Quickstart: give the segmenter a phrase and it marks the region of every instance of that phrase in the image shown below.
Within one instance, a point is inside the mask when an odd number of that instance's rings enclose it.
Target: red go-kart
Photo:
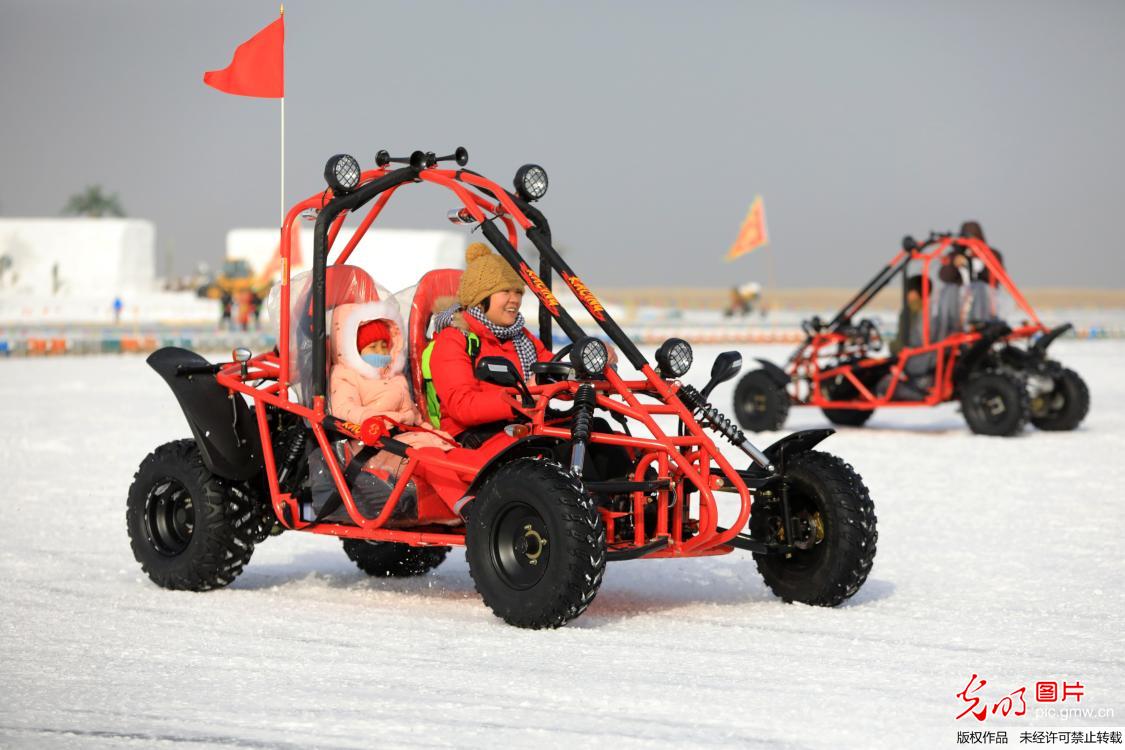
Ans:
[[[1074,430],[1088,413],[1090,393],[1078,374],[1047,357],[1047,347],[1072,326],[1046,327],[1009,277],[996,253],[980,238],[933,233],[923,244],[906,236],[902,250],[827,323],[815,317],[803,323],[806,338],[783,367],[761,359],[762,368],[747,373],[735,387],[734,412],[741,427],[754,431],[781,429],[792,405],[820,407],[833,424],[861,427],[877,409],[887,407],[929,407],[957,399],[970,430],[979,434],[1007,436],[1021,434],[1028,421],[1042,430]],[[925,279],[914,292],[920,293],[920,341],[907,342],[895,356],[879,356],[883,341],[875,321],[855,317],[896,275],[902,278],[904,307],[907,303],[908,282],[915,273]],[[958,254],[967,259],[965,279],[953,269],[952,283],[932,281],[930,271],[950,263]],[[1004,322],[996,309],[1005,293],[1018,308],[1019,323]]]
[[[675,338],[659,347],[654,368],[554,249],[547,219],[531,204],[546,193],[547,172],[533,164],[519,169],[514,194],[465,167],[468,153],[461,149],[447,158],[420,151],[400,160],[379,151],[376,168],[365,171],[347,154],[330,158],[325,174],[329,188],[293,206],[283,226],[279,345],[272,353],[235,352],[232,362],[212,364],[194,352],[168,347],[151,354],[149,364],[171,385],[194,437],[164,444],[144,459],[129,490],[127,519],[133,554],[153,581],[169,589],[206,590],[230,584],[269,534],[292,530],[342,538],[346,554],[370,575],[417,576],[439,565],[453,546],[465,546],[471,577],[487,605],[510,625],[533,628],[561,626],[584,611],[597,593],[607,560],[720,555],[739,549],[752,552],[768,585],[782,599],[836,606],[859,590],[872,566],[877,536],[873,504],[859,476],[843,460],[813,449],[833,430],[802,430],[760,451],[707,400],[713,386],[738,374],[742,358],[734,351],[718,355],[708,385],[701,390],[679,381],[692,363],[692,348]],[[530,383],[504,357],[481,357],[476,376],[504,387],[519,418],[479,446],[412,447],[405,440],[412,428],[374,417],[359,425],[334,418],[326,389],[332,310],[383,295],[365,270],[346,263],[362,236],[397,190],[418,183],[449,189],[459,203],[448,219],[477,227],[539,299],[540,337],[549,348],[556,323],[571,341],[551,362],[538,363]],[[408,324],[409,372],[422,410],[420,362],[436,298],[457,288],[458,270],[437,269],[423,276],[413,296]],[[626,380],[610,365],[606,344],[584,332],[550,290],[556,272],[640,377]],[[299,284],[289,277],[288,238],[301,214],[316,216],[312,277]],[[401,467],[380,505],[362,502],[366,459],[374,454],[395,456]],[[374,200],[350,241],[328,262],[343,220]],[[747,468],[734,467],[714,443],[712,433],[739,447],[751,460]],[[609,475],[589,455],[611,450],[628,465]],[[520,231],[540,253],[539,271],[533,271],[517,250]],[[720,526],[721,498],[729,498],[729,527]],[[593,416],[599,410],[622,424],[620,432]],[[327,486],[331,498],[319,507],[314,497]],[[458,162],[455,170],[438,167],[444,159]]]

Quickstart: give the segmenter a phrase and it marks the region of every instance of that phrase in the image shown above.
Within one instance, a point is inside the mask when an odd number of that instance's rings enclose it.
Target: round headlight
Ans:
[[[361,172],[358,161],[353,156],[346,154],[339,154],[332,157],[327,161],[324,174],[325,180],[334,193],[347,193],[356,188],[359,183]]]
[[[528,164],[521,167],[517,171],[514,182],[517,191],[521,197],[530,202],[542,198],[546,193],[548,185],[548,179],[546,171],[540,166],[532,164]]]
[[[587,337],[575,343],[571,353],[571,361],[580,379],[591,379],[601,377],[608,363],[608,350],[603,341],[593,337]]]
[[[683,376],[691,367],[693,360],[693,352],[689,343],[681,339],[671,337],[661,345],[655,355],[656,360],[661,373],[665,377],[678,378]]]

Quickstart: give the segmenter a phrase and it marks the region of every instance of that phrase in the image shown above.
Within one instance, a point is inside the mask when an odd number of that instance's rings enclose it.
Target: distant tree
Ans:
[[[100,185],[88,186],[84,191],[72,195],[63,209],[63,214],[91,217],[124,217],[125,213],[117,194],[106,195]]]

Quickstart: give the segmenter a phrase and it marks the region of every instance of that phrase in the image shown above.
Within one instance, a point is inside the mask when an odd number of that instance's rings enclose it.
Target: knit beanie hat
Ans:
[[[377,341],[383,341],[387,343],[389,348],[391,338],[389,326],[384,320],[373,320],[362,324],[358,329],[357,340],[357,348],[361,353],[365,347]]]
[[[466,250],[467,267],[461,278],[458,297],[460,303],[464,308],[474,307],[494,293],[508,289],[524,289],[524,282],[511,266],[500,256],[491,252],[489,248],[481,243],[473,243]]]

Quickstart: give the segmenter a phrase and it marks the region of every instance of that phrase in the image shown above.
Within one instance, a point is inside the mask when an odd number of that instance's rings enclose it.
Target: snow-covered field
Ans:
[[[331,748],[535,746],[554,747],[953,747],[959,731],[1007,730],[1010,745],[1032,727],[1100,728],[1125,725],[1125,569],[1120,548],[1125,519],[1125,342],[1064,342],[1053,352],[1089,380],[1093,412],[1079,432],[1004,439],[970,436],[955,408],[878,413],[867,428],[843,431],[821,446],[852,462],[870,487],[879,520],[879,545],[873,573],[860,593],[838,610],[782,604],[764,586],[748,553],[692,560],[611,563],[601,593],[586,614],[561,631],[525,632],[506,626],[479,602],[460,552],[429,577],[404,581],[370,580],[351,565],[334,539],[289,533],[263,543],[243,575],[228,589],[203,595],[164,591],[150,583],[132,558],[124,526],[125,497],[134,469],[152,447],[189,432],[169,390],[139,357],[7,360],[0,363],[0,448],[6,492],[0,516],[0,747],[120,747]],[[973,694],[989,706],[1025,686],[1026,715],[954,719],[969,705],[957,697],[975,674],[988,682]],[[1039,681],[1082,684],[1082,702],[1037,703]],[[786,430],[827,425],[818,411],[793,410]],[[717,348],[700,348],[692,381],[704,381]],[[1050,707],[1091,709],[1102,717],[1035,716]],[[744,349],[747,356],[783,356],[787,349]],[[717,390],[715,402],[729,409],[731,384]]]

